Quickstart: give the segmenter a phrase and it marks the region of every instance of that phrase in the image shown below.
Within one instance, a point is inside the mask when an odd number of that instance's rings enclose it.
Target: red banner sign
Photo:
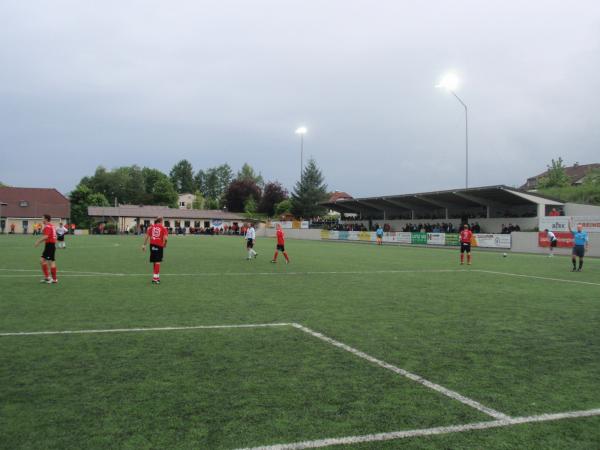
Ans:
[[[573,238],[573,234],[569,232],[556,232],[554,233],[557,238],[557,247],[566,248],[573,247],[574,243]],[[538,243],[540,247],[550,247],[550,242],[545,232],[539,232],[538,237]]]

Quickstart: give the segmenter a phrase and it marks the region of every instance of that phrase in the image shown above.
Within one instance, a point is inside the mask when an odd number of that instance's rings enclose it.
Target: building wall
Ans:
[[[178,202],[178,207],[181,209],[190,209],[193,207],[193,203],[195,199],[195,195],[194,195],[190,193],[187,193],[179,195]],[[184,205],[182,206],[181,204],[183,201]]]
[[[538,232],[512,232],[512,247],[510,251],[526,253],[531,253],[548,254],[550,250],[546,247],[539,247],[538,242]],[[589,233],[589,249],[586,256],[600,257],[600,233]],[[571,248],[555,248],[554,254],[558,255],[571,255]]]
[[[205,227],[205,222],[209,222],[209,226],[220,227],[226,226],[231,227],[235,221],[241,227],[244,221],[242,220],[229,220],[207,219],[194,219],[180,218],[182,219],[165,218],[164,221],[169,223],[169,227],[174,228],[176,220],[180,222],[180,226],[186,228],[186,231],[189,231],[189,228],[196,228],[195,221],[199,222],[199,226],[203,228]],[[120,232],[134,230],[136,226],[136,217],[121,217],[117,219],[117,226]],[[140,217],[139,225],[143,225],[146,221],[151,225],[154,221],[155,217]],[[185,226],[186,221],[190,221],[190,227]]]
[[[600,206],[590,205],[571,203],[566,203],[564,207],[565,215],[570,216],[600,216]]]
[[[24,232],[23,221],[28,221],[27,234],[32,234],[34,229],[34,225],[43,223],[43,217],[35,218],[14,218],[10,217],[6,219],[6,225],[4,229],[4,233],[9,233],[10,231],[11,224],[15,224],[15,234],[23,234]],[[52,223],[56,226],[61,222],[65,224],[69,221],[65,218],[61,219],[52,219]]]

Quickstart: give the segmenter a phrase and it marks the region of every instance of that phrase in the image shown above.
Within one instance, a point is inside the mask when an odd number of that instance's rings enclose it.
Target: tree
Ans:
[[[145,200],[141,203],[153,205],[157,203],[154,197],[154,193],[156,184],[161,180],[166,180],[170,182],[168,176],[159,170],[145,167],[142,170],[142,175],[144,179],[145,191]]]
[[[311,158],[303,171],[301,180],[297,182],[292,195],[292,213],[297,217],[311,218],[322,215],[326,212],[326,208],[321,204],[328,199],[327,187],[324,183],[324,178],[321,172],[318,168],[315,160]]]
[[[257,211],[257,204],[253,196],[249,196],[244,203],[244,212],[249,215],[254,215]]]
[[[103,194],[92,192],[88,186],[80,184],[69,194],[71,205],[71,222],[82,228],[88,228],[90,225],[90,219],[88,215],[88,206],[109,206],[109,202]]]
[[[552,159],[551,164],[547,166],[548,169],[545,176],[539,178],[538,183],[538,187],[542,189],[556,187],[561,187],[570,185],[570,179],[566,173],[565,168],[563,161],[561,157],[556,160]]]
[[[275,206],[284,200],[288,199],[288,193],[286,189],[278,182],[270,182],[265,185],[261,199],[261,200],[258,206],[258,212],[273,216],[275,212]]]
[[[189,193],[194,192],[194,179],[193,168],[190,162],[184,159],[173,166],[169,174],[170,179],[178,193]]]
[[[264,184],[263,177],[259,174],[257,175],[252,167],[249,164],[245,163],[244,164],[236,176],[236,180],[240,180],[253,181],[258,186],[262,188]]]
[[[249,197],[253,197],[255,202],[260,200],[261,193],[260,189],[254,181],[250,180],[244,180],[236,179],[230,183],[225,194],[225,203],[229,211],[236,212],[244,212],[246,202]]]
[[[290,214],[292,210],[292,203],[290,199],[287,199],[282,201],[275,206],[275,213],[278,217],[279,216],[286,214]]]
[[[194,209],[200,210],[204,209],[205,205],[205,200],[200,191],[196,191],[194,194],[195,198],[193,202],[192,207]]]
[[[597,169],[590,169],[586,174],[584,180],[584,185],[589,186],[596,186],[600,187],[600,168],[595,168]]]
[[[155,204],[167,206],[172,207],[177,207],[178,194],[175,190],[173,185],[168,178],[164,178],[158,180],[155,185],[152,194]]]

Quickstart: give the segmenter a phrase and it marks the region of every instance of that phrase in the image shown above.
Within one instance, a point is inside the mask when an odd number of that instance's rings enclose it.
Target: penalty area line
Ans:
[[[532,416],[510,418],[484,422],[479,422],[461,425],[447,426],[401,431],[323,439],[283,444],[254,447],[250,447],[237,450],[296,450],[325,447],[339,445],[350,445],[369,442],[377,442],[418,437],[439,435],[513,426],[523,424],[544,422],[598,416],[600,416],[600,409],[573,411],[550,414],[544,414]]]
[[[322,334],[300,324],[294,323],[293,327],[327,343],[350,353],[371,363],[400,375],[452,399],[460,402],[477,410],[497,419],[509,419],[510,417],[500,412],[486,406],[470,398],[464,396],[454,391],[432,382],[418,375],[376,358],[357,349]]]

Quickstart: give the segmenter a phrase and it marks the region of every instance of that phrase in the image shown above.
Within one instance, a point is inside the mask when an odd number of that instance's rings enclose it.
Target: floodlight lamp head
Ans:
[[[453,73],[449,73],[445,75],[444,75],[439,84],[436,85],[437,88],[441,88],[446,90],[449,91],[455,91],[457,88],[459,84],[459,79],[457,75]]]
[[[297,128],[295,132],[296,134],[303,135],[307,133],[307,128],[303,126]]]

